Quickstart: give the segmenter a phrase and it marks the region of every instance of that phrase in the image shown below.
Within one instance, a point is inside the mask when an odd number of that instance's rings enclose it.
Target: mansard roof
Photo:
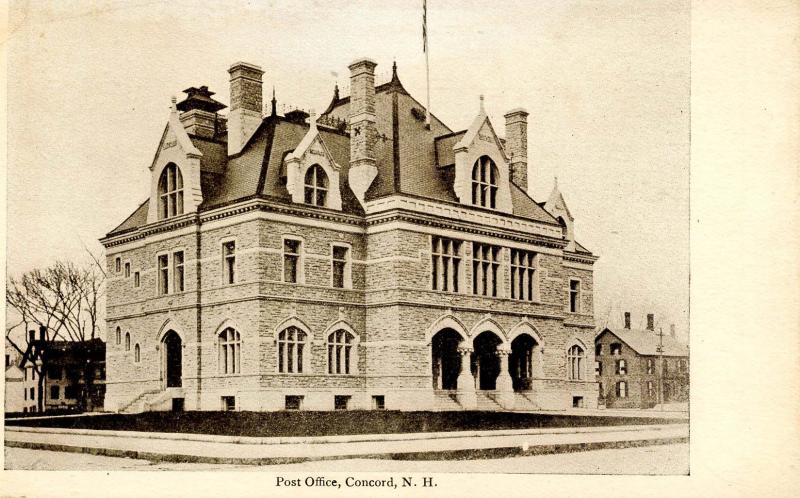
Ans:
[[[450,203],[459,203],[453,188],[454,169],[453,146],[465,136],[465,131],[454,132],[433,114],[429,128],[425,123],[425,107],[407,92],[394,71],[392,80],[376,87],[376,126],[378,137],[375,145],[376,165],[379,173],[365,194],[366,202],[394,194],[402,194]],[[200,152],[201,186],[203,194],[202,210],[229,204],[241,199],[261,196],[273,200],[291,202],[291,197],[286,188],[286,175],[283,164],[285,157],[297,147],[309,129],[309,124],[295,122],[275,114],[265,118],[239,153],[228,156],[225,140],[189,135],[192,144]],[[348,185],[349,155],[349,135],[341,125],[347,121],[350,101],[348,96],[340,97],[337,89],[330,104],[318,121],[319,134],[339,167],[342,209],[346,214],[363,215],[363,209]],[[558,221],[520,187],[511,182],[512,214],[545,224],[558,226]],[[115,235],[147,224],[147,202],[107,235]],[[578,252],[590,252],[579,246]]]

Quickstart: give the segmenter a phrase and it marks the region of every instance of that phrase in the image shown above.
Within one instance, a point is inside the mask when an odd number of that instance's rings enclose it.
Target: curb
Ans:
[[[648,446],[688,443],[689,436],[622,441],[534,445],[527,448],[517,446],[480,449],[469,449],[387,453],[327,456],[243,458],[198,456],[194,455],[166,454],[129,450],[84,447],[44,443],[35,443],[5,440],[5,446],[29,449],[80,453],[103,456],[131,458],[146,460],[156,463],[193,463],[251,465],[272,465],[319,461],[350,459],[430,460],[457,460],[499,458],[505,457],[577,452],[604,449],[617,449]]]

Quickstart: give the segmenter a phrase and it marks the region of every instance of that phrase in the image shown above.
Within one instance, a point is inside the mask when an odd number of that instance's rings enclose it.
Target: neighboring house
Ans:
[[[530,198],[526,110],[514,109],[505,114],[505,139],[499,138],[480,101],[475,118],[467,130],[455,131],[427,112],[402,86],[394,66],[391,81],[375,86],[375,63],[364,58],[351,64],[350,96],[341,97],[337,87],[328,108],[319,117],[295,110],[279,116],[274,91],[270,113],[262,116],[262,70],[256,65],[236,62],[230,69],[230,113],[204,86],[186,89],[187,97],[173,107],[152,161],[149,198],[102,240],[107,256],[107,324],[110,335],[107,357],[106,410],[130,411],[165,409],[215,410],[350,409],[558,409],[597,406],[597,388],[591,368],[594,360],[593,265],[597,258],[576,241],[571,214],[557,184],[546,203]]]
[[[37,389],[36,374],[31,365],[24,368],[20,365],[22,357],[16,349],[6,342],[5,355],[5,388],[4,409],[5,413],[33,412],[37,411],[38,390]]]
[[[33,377],[33,385],[38,386],[31,363],[32,358],[44,366],[45,374],[43,398],[45,410],[67,410],[96,411],[103,409],[105,390],[105,342],[98,338],[85,341],[49,341],[39,340],[31,341],[21,363],[22,367]]]
[[[610,408],[649,408],[661,403],[688,403],[689,391],[689,348],[674,337],[674,326],[668,334],[655,333],[653,315],[647,315],[647,326],[645,330],[635,330],[630,328],[630,313],[625,313],[625,325],[621,328],[603,328],[595,338],[595,371],[600,393],[600,403]]]

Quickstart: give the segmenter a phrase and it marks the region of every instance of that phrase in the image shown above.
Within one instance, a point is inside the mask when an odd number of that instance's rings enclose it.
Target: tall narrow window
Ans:
[[[619,398],[627,398],[628,394],[627,382],[625,381],[621,381],[616,383],[616,396]]]
[[[654,374],[655,370],[655,360],[652,358],[648,358],[646,362],[646,368],[647,374]]]
[[[229,326],[219,334],[219,372],[225,374],[235,374],[241,372],[241,341],[239,332]]]
[[[135,363],[139,363],[140,361],[140,348],[139,344],[136,344],[134,347],[134,361]]]
[[[568,351],[568,358],[569,380],[583,380],[584,356],[584,351],[579,345],[573,345]]]
[[[627,373],[627,365],[626,360],[622,359],[616,361],[616,374],[619,375],[626,375]]]
[[[174,285],[174,292],[184,292],[184,255],[183,251],[178,251],[173,254]]]
[[[171,163],[164,168],[161,174],[159,182],[159,218],[163,219],[176,216],[183,213],[183,182],[182,175],[179,168],[175,164]]]
[[[326,203],[328,188],[328,179],[322,167],[317,164],[313,164],[307,171],[305,175],[304,196],[305,203],[324,207]]]
[[[299,282],[300,276],[301,252],[302,247],[301,240],[285,239],[283,249],[284,275],[284,282],[295,283]]]
[[[352,361],[351,356],[354,339],[353,335],[347,331],[343,330],[337,330],[329,335],[327,339],[328,361],[328,374],[350,374]]]
[[[158,256],[158,282],[159,294],[169,294],[169,260],[168,255],[164,254]]]
[[[473,243],[473,252],[472,256],[473,262],[473,294],[496,297],[498,292],[498,281],[500,258],[500,248],[492,245],[477,243]]]
[[[600,361],[595,361],[595,375],[597,376],[601,376],[602,374],[602,362]]]
[[[121,343],[121,329],[120,327],[116,327],[115,332],[115,341],[116,345],[120,345]]]
[[[118,256],[115,260],[115,272],[119,273],[121,270],[121,258],[119,257]]]
[[[131,342],[130,334],[126,332],[125,337],[125,351],[129,351],[130,350]]]
[[[332,246],[332,282],[334,287],[341,288],[350,287],[348,280],[349,280],[350,266],[350,251],[348,247],[340,246]]]
[[[125,278],[129,278],[131,275],[131,266],[129,262],[126,262],[124,266],[124,274]]]
[[[306,333],[294,326],[290,326],[279,333],[278,344],[278,371],[281,373],[303,373],[303,358],[306,342]]]
[[[140,272],[136,271],[138,272],[134,272],[134,287],[140,287]]]
[[[497,182],[498,176],[497,169],[494,162],[487,156],[481,156],[474,164],[472,174],[472,204],[493,209],[496,207],[496,199],[498,187]]]
[[[223,253],[223,264],[224,284],[233,284],[235,281],[235,276],[236,248],[235,241],[229,241],[222,244]]]
[[[569,308],[570,312],[575,313],[580,312],[580,281],[571,279],[569,285]]]
[[[536,254],[526,251],[511,249],[511,295],[512,299],[532,301],[536,299]]]
[[[432,258],[432,286],[433,290],[437,290],[453,292],[459,292],[460,288],[459,284],[461,268],[461,241],[441,237],[433,236],[431,252]]]

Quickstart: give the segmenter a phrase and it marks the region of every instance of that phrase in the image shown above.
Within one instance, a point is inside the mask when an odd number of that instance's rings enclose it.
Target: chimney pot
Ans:
[[[631,327],[631,313],[629,312],[624,312],[624,328],[626,329],[630,329]]]
[[[654,331],[654,316],[652,313],[648,314],[647,315],[647,330],[652,331]]]

